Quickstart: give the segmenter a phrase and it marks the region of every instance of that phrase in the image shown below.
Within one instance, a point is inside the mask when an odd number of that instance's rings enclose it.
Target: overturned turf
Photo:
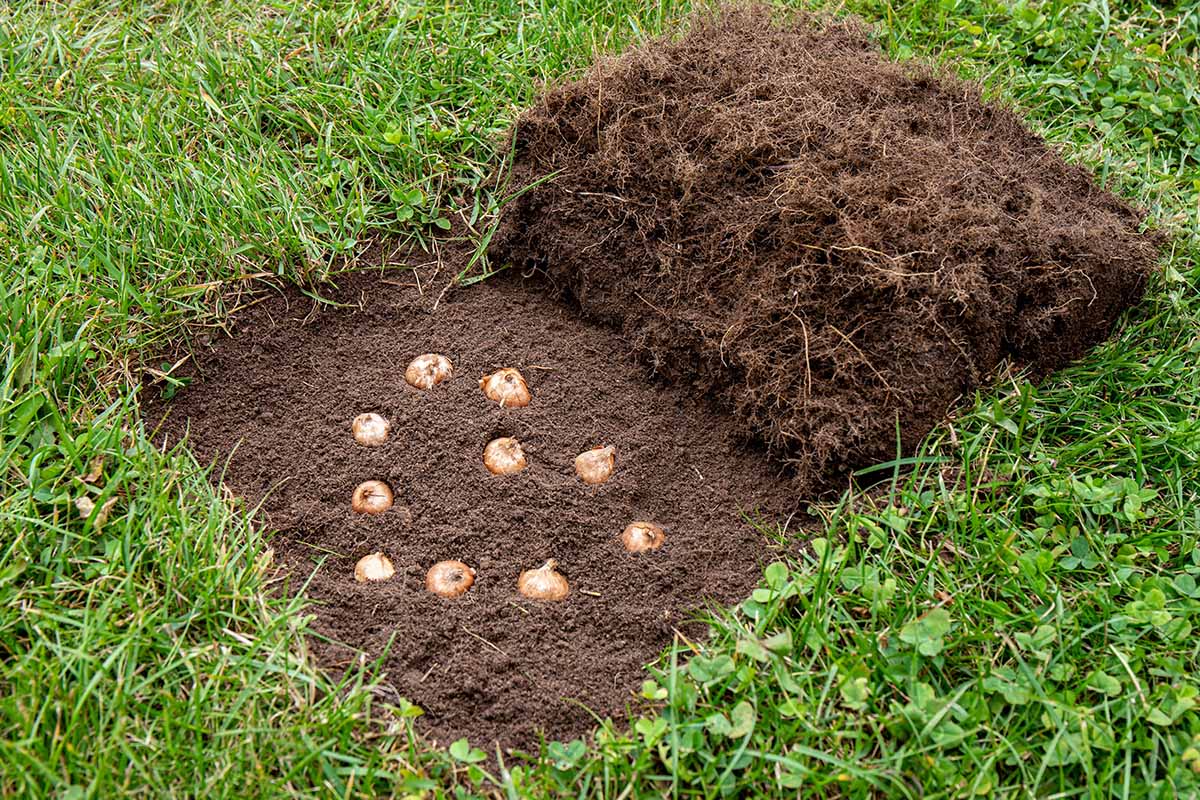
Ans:
[[[822,483],[846,469],[891,458],[899,435],[908,450],[1006,358],[1042,374],[1061,366],[1107,335],[1118,314],[1137,299],[1155,260],[1157,237],[1139,231],[1144,215],[1096,185],[1090,172],[1066,162],[1006,109],[982,101],[979,88],[922,66],[887,61],[856,24],[801,16],[775,21],[767,10],[744,8],[698,19],[679,41],[660,40],[594,66],[581,80],[551,89],[515,125],[510,189],[538,184],[507,206],[491,250],[492,259],[542,271],[588,317],[616,326],[653,370],[677,383],[704,388],[737,416],[742,432],[758,437],[793,463],[804,484]]]

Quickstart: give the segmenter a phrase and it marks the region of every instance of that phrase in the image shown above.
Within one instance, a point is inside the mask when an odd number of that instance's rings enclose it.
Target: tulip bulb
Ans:
[[[522,471],[527,465],[527,460],[521,445],[515,438],[503,437],[490,441],[485,448],[483,459],[485,465],[491,473],[499,475],[507,475]]]
[[[381,552],[375,552],[359,559],[355,566],[354,573],[357,582],[373,582],[389,580],[396,572],[391,561]]]
[[[422,390],[429,390],[434,386],[452,377],[452,364],[447,358],[439,354],[429,353],[417,357],[408,366],[405,373],[405,380],[409,385]]]
[[[604,447],[600,446],[584,452],[576,456],[574,464],[577,475],[587,484],[596,485],[606,482],[614,472],[615,464],[615,447],[611,446]]]
[[[569,585],[565,577],[556,571],[557,561],[551,558],[543,566],[536,569],[523,571],[519,577],[517,587],[519,592],[530,599],[552,601],[559,601],[565,598],[569,592]]]
[[[641,521],[637,521],[628,525],[621,534],[622,543],[629,552],[642,552],[650,550],[655,550],[661,547],[665,540],[665,532],[661,527],[653,523]]]
[[[377,446],[383,444],[388,437],[390,430],[390,425],[386,419],[377,413],[364,413],[355,417],[352,423],[352,434],[357,442],[365,446]]]
[[[470,589],[475,580],[476,571],[461,561],[451,560],[439,562],[431,567],[426,576],[425,585],[427,590],[444,598],[455,598],[460,596]]]
[[[513,368],[504,368],[480,379],[479,385],[486,396],[504,407],[523,407],[529,405],[531,398],[531,394],[524,378],[518,370]]]
[[[353,510],[358,513],[373,514],[378,514],[387,510],[392,506],[394,498],[392,490],[385,482],[376,480],[369,480],[358,485],[352,494],[351,503]]]

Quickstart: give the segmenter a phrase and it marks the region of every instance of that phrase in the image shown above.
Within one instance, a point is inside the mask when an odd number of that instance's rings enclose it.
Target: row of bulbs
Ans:
[[[487,398],[506,408],[526,407],[533,397],[523,376],[516,368],[503,368],[480,379],[479,386]],[[517,581],[518,592],[531,599],[555,601],[564,599],[569,593],[569,582],[557,569],[557,561],[550,559],[540,567],[523,571]],[[425,586],[428,591],[445,598],[456,598],[467,592],[475,582],[476,571],[462,561],[450,560],[436,563],[426,572]],[[483,462],[491,474],[508,475],[523,470],[529,462],[516,438],[502,437],[489,442],[484,449]],[[453,376],[451,361],[443,355],[431,353],[419,356],[410,363],[405,372],[406,383],[420,390],[427,391]],[[576,474],[588,485],[602,484],[610,478],[615,468],[615,447],[599,446],[579,454],[574,461]],[[394,493],[386,481],[370,480],[357,485],[351,497],[351,507],[356,513],[379,514],[393,506]],[[657,550],[665,540],[665,531],[652,522],[634,521],[619,535],[623,545],[630,553]],[[378,413],[362,413],[353,420],[351,430],[356,441],[363,446],[378,446],[386,441],[390,433],[390,423]],[[363,557],[355,564],[354,577],[359,582],[387,581],[395,575],[395,569],[390,559],[380,551]]]

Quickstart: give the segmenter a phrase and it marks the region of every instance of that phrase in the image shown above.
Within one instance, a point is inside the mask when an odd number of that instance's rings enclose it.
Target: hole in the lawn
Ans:
[[[442,742],[468,735],[473,742],[530,746],[538,729],[557,739],[580,735],[594,724],[587,709],[621,718],[645,676],[642,670],[680,631],[693,641],[705,635],[694,614],[707,603],[740,601],[753,588],[774,547],[742,514],[784,520],[797,502],[794,484],[741,439],[734,420],[714,412],[702,395],[658,387],[626,356],[628,346],[611,332],[580,321],[554,300],[514,280],[497,279],[446,295],[432,314],[438,293],[394,285],[404,280],[360,274],[345,281],[336,299],[366,298],[364,312],[314,308],[299,291],[265,301],[234,320],[234,335],[197,354],[193,381],[169,404],[146,409],[150,418],[167,414],[166,435],[174,439],[189,428],[192,447],[201,460],[230,458],[223,481],[251,503],[261,499],[278,562],[297,587],[322,563],[308,587],[317,617],[313,651],[323,666],[337,671],[388,650],[384,679],[427,711],[418,726]],[[478,380],[504,363],[522,369],[535,399],[527,407],[503,408],[482,392]],[[455,375],[431,391],[415,391],[404,381],[404,366],[425,351],[451,354]],[[530,465],[514,475],[489,475],[481,463],[486,444],[502,437],[520,441]],[[461,561],[475,572],[470,589],[451,600],[428,590],[428,570],[442,561]],[[350,491],[367,479],[385,481],[394,493],[394,505],[379,514],[355,514],[349,507]],[[603,485],[588,485],[576,473],[575,458],[599,445],[616,447],[616,469]],[[363,447],[350,433],[351,420],[370,409],[387,419],[391,432],[381,444]],[[667,530],[665,546],[628,553],[621,538],[629,525],[649,520]],[[520,575],[536,572],[550,561],[569,588],[561,599],[556,577],[536,573],[547,599],[532,599],[519,590]],[[395,568],[387,580],[358,582],[356,560],[381,552]],[[499,302],[520,325],[485,323]],[[270,418],[247,412],[258,407],[270,409]]]

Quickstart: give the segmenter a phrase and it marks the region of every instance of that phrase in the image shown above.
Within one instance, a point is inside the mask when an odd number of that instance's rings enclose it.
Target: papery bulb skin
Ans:
[[[358,443],[365,446],[378,446],[383,444],[388,438],[390,431],[390,425],[386,419],[378,414],[369,412],[355,416],[351,427],[353,436]]]
[[[536,600],[556,602],[565,599],[569,593],[569,584],[565,577],[556,571],[557,561],[551,558],[542,566],[536,569],[523,571],[519,577],[517,585],[518,591],[525,597]]]
[[[467,592],[474,583],[476,571],[464,563],[456,560],[441,561],[431,567],[426,576],[425,585],[427,590],[432,593],[448,599],[456,598]]]
[[[615,469],[615,446],[602,446],[593,448],[578,455],[575,459],[574,463],[576,474],[586,483],[590,485],[597,485],[605,483],[612,475]]]
[[[355,489],[352,495],[351,502],[352,508],[355,512],[365,514],[379,514],[385,512],[393,505],[394,497],[391,487],[385,482],[376,480],[370,480],[359,484]]]
[[[622,543],[627,551],[636,553],[660,549],[665,540],[665,533],[662,527],[650,522],[636,521],[627,526],[621,534]]]
[[[515,438],[507,437],[501,437],[488,443],[484,450],[483,459],[485,466],[492,474],[501,475],[510,475],[522,471],[528,464],[527,458],[520,444]]]
[[[394,564],[381,552],[375,552],[359,559],[355,566],[354,572],[355,580],[359,582],[377,582],[389,580],[395,573]]]
[[[516,368],[503,368],[480,379],[479,385],[481,389],[488,398],[498,403],[505,408],[515,408],[527,406],[531,401],[531,394],[526,381],[521,373]]]
[[[405,373],[405,379],[407,383],[415,388],[425,391],[430,390],[436,385],[451,378],[453,374],[453,369],[450,360],[442,355],[434,353],[429,353],[418,356],[408,366]]]

